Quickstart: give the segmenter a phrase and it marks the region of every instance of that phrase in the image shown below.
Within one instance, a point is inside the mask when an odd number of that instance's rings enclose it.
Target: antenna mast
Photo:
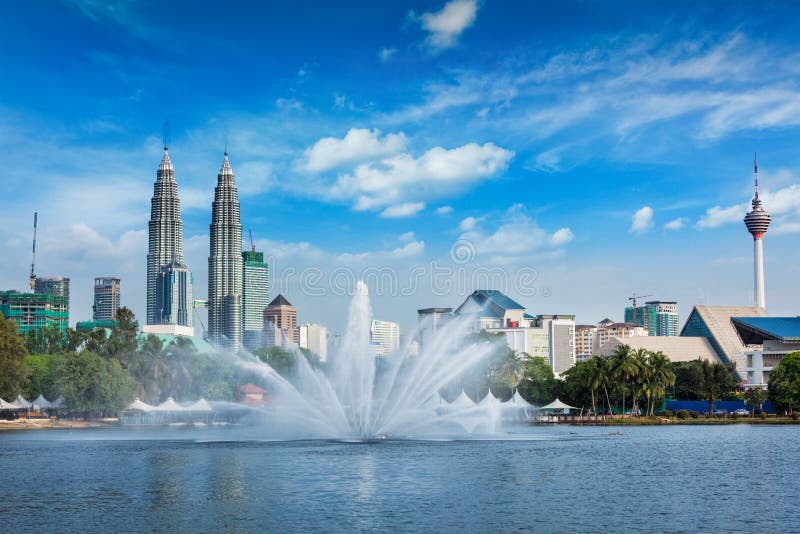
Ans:
[[[30,289],[33,290],[35,289],[36,278],[35,271],[35,264],[36,242],[37,230],[38,212],[34,212],[34,229],[33,233],[32,256],[32,260],[29,279]]]

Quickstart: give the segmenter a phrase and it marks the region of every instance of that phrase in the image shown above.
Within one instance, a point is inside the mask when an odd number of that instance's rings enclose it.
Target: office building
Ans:
[[[191,329],[192,323],[192,309],[193,301],[191,291],[192,287],[191,274],[187,267],[177,261],[173,261],[159,269],[156,287],[156,298],[157,308],[154,318],[158,320],[152,325],[175,325]]]
[[[741,373],[746,381],[745,387],[753,387],[766,388],[769,382],[771,372],[787,354],[800,350],[800,317],[732,317],[732,323],[744,345],[745,365]]]
[[[93,321],[112,321],[116,320],[118,310],[120,306],[120,278],[112,277],[99,277],[94,279]]]
[[[419,350],[425,350],[426,346],[429,346],[434,337],[439,330],[447,325],[452,318],[452,308],[434,308],[417,309],[418,317],[418,338]]]
[[[254,250],[242,251],[243,269],[242,310],[243,326],[243,346],[250,351],[254,351],[264,346],[263,314],[269,302],[270,281],[268,265],[263,260],[263,252],[258,252]]]
[[[400,330],[399,323],[372,319],[370,331],[371,339],[371,343],[378,346],[377,352],[379,356],[388,356],[398,351],[400,346]]]
[[[575,315],[543,314],[534,316],[527,313],[524,307],[498,290],[476,290],[453,312],[454,316],[470,318],[472,324],[471,331],[476,332],[483,330],[492,333],[501,333],[505,335],[508,346],[521,357],[541,357],[548,361],[555,374],[560,375],[575,364]]]
[[[265,346],[288,346],[300,344],[300,333],[297,324],[297,314],[296,310],[283,295],[279,294],[267,307],[263,313],[263,318],[264,338]]]
[[[317,324],[310,323],[300,327],[299,332],[299,346],[310,351],[318,356],[321,362],[326,362],[328,357],[328,329],[324,326]]]
[[[159,296],[170,299],[192,294],[191,276],[184,262],[182,239],[182,225],[180,203],[174,169],[169,156],[168,147],[165,146],[163,156],[158,169],[151,205],[151,216],[148,226],[149,235],[147,261],[147,284],[145,324],[176,324],[184,326],[192,326],[191,306],[188,313],[183,313],[184,305],[175,310],[172,302],[159,300]],[[174,277],[174,282],[179,287],[172,287],[169,292],[164,291],[163,267],[177,264],[182,274]],[[159,293],[159,284],[163,285]],[[164,310],[171,310],[165,315]]]
[[[218,175],[212,207],[212,219],[210,227],[210,249],[208,263],[208,338],[210,342],[235,352],[239,351],[242,341],[242,272],[242,227],[240,221],[240,210],[237,190],[226,150],[221,168]]]

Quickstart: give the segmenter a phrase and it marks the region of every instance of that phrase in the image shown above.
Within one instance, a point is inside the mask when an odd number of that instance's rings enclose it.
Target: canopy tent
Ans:
[[[213,409],[209,402],[202,398],[197,401],[193,403],[184,406],[183,409],[187,411],[205,412],[209,412],[213,411]]]
[[[157,406],[153,407],[153,411],[182,411],[185,409],[177,404],[171,396],[167,400]]]
[[[41,394],[33,401],[33,405],[38,407],[41,409],[45,409],[54,407],[53,406],[51,402],[50,402]]]
[[[63,396],[59,396],[56,400],[51,402],[52,407],[57,408],[63,408],[65,400]]]
[[[473,408],[477,405],[466,395],[466,393],[462,390],[460,395],[454,400],[448,404],[448,407],[452,409],[466,409]]]
[[[10,403],[0,398],[0,410],[16,410],[19,408],[16,404]]]
[[[521,395],[516,389],[514,395],[504,404],[522,408],[536,408],[532,404],[528,403]]]
[[[478,406],[490,406],[494,405],[501,404],[501,403],[492,393],[490,389],[485,397],[478,403]]]
[[[28,401],[21,395],[19,395],[15,401],[12,404],[19,408],[30,408],[34,405]]]
[[[579,410],[578,408],[568,405],[564,403],[557,398],[552,402],[542,407],[541,410],[547,411],[548,410]]]
[[[447,402],[443,398],[438,392],[431,396],[423,403],[422,408],[434,410],[447,405]]]
[[[154,411],[155,407],[146,403],[142,401],[137,397],[127,408],[127,410],[136,410],[146,412]]]

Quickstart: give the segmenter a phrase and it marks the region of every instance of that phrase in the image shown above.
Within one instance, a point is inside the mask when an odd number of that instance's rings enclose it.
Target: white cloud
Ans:
[[[774,234],[797,233],[800,229],[800,184],[792,183],[775,191],[763,190],[759,191],[759,195],[767,212],[772,216],[772,224],[770,231]],[[749,201],[725,207],[717,206],[709,207],[696,225],[699,229],[710,229],[733,223],[741,224],[745,215],[752,208]],[[784,170],[777,173],[780,181],[798,180],[795,175]],[[763,178],[759,181],[764,182]]]
[[[680,217],[668,222],[663,227],[668,230],[677,230],[681,229],[685,227],[689,221],[689,219],[685,217]]]
[[[380,213],[380,217],[385,218],[403,218],[410,217],[415,215],[425,208],[425,202],[408,202],[388,207]]]
[[[477,224],[481,220],[474,217],[470,216],[462,220],[458,228],[462,231],[468,231],[473,229]]]
[[[382,137],[380,131],[376,129],[371,130],[365,129],[351,128],[343,138],[330,137],[322,138],[313,145],[305,150],[302,168],[311,172],[320,172],[336,168],[348,163],[360,162],[398,153],[406,147],[407,139],[403,133],[393,134],[388,134]]]
[[[557,257],[563,254],[562,247],[575,237],[569,228],[562,228],[551,234],[544,230],[517,206],[512,206],[503,216],[495,230],[491,233],[484,230],[485,218],[468,217],[461,222],[459,239],[471,243],[478,255],[488,256],[491,263],[511,263],[529,260],[535,257],[540,259]]]
[[[394,249],[392,252],[392,256],[396,258],[404,258],[415,257],[420,255],[424,253],[425,247],[424,241],[412,241],[407,243],[402,247]]]
[[[415,234],[413,231],[409,231],[400,235],[398,238],[401,242],[410,242],[415,240]]]
[[[551,243],[556,246],[563,245],[573,240],[574,235],[570,228],[565,227],[556,231],[551,237]]]
[[[383,62],[387,62],[398,52],[398,48],[383,47],[378,53],[379,59]]]
[[[436,208],[434,212],[435,214],[440,215],[447,215],[453,213],[454,209],[450,206],[441,206],[437,208]]]
[[[654,224],[653,219],[653,209],[648,206],[644,206],[635,213],[632,217],[632,224],[628,232],[638,234],[643,234],[653,227]]]
[[[435,49],[444,49],[454,46],[462,32],[473,24],[476,18],[478,5],[476,0],[450,0],[440,11],[423,13],[419,18],[422,28],[428,32],[427,43]]]
[[[504,171],[515,154],[491,143],[481,145],[470,143],[450,150],[440,147],[432,148],[418,158],[406,153],[388,157],[378,162],[361,164],[350,173],[339,176],[335,184],[325,191],[326,196],[332,199],[353,201],[355,210],[372,210],[400,204],[419,204],[423,202],[460,192],[481,181],[491,178]]]

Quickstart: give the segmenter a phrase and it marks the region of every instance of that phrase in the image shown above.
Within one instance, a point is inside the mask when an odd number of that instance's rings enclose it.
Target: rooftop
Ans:
[[[276,298],[271,301],[268,306],[270,307],[281,306],[292,306],[288,300],[281,294],[279,294]]]
[[[707,338],[701,337],[654,336],[636,336],[622,339],[615,337],[599,349],[602,356],[610,356],[619,345],[628,345],[632,350],[643,349],[654,352],[662,352],[673,362],[686,362],[695,360],[699,358],[716,363],[720,361],[713,347]]]
[[[732,317],[733,324],[743,341],[748,344],[763,344],[764,339],[771,340],[775,340],[785,343],[800,343],[800,317]]]

